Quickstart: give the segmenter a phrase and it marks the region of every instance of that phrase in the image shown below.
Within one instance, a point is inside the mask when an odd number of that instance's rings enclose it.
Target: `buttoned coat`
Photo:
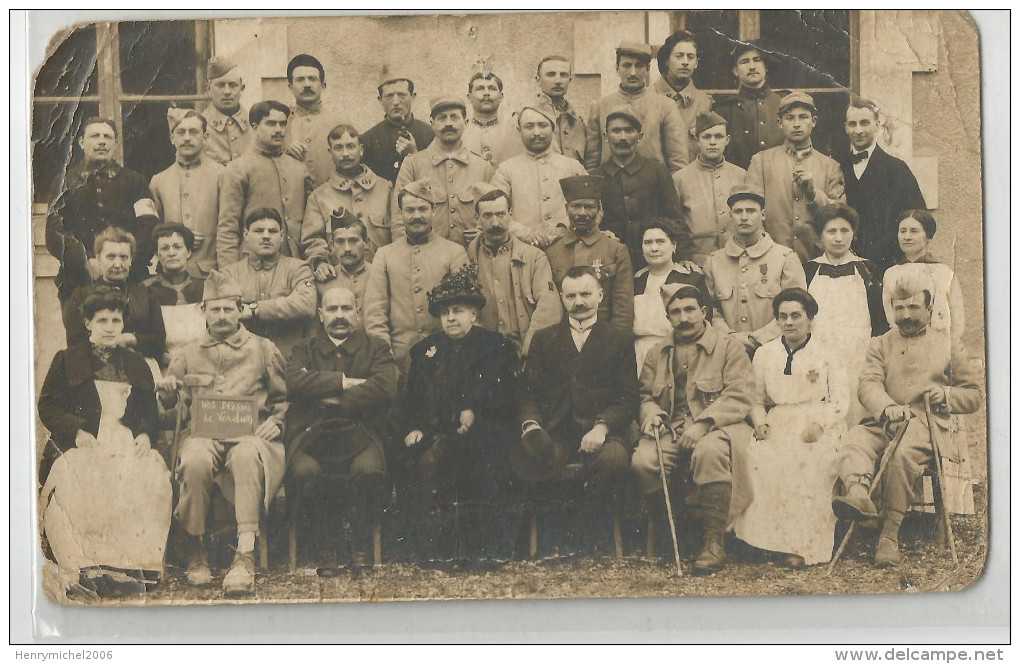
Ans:
[[[665,79],[661,77],[652,85],[654,91],[668,98],[674,102],[687,129],[688,143],[688,163],[693,162],[699,153],[695,130],[697,117],[701,114],[711,112],[714,101],[710,94],[697,88],[693,80],[690,80],[687,86],[679,92],[673,89]]]
[[[746,176],[745,170],[724,160],[719,166],[711,166],[697,158],[672,176],[680,200],[684,218],[691,233],[691,241],[693,246],[692,260],[702,267],[710,253],[723,247],[730,235],[731,222],[730,209],[727,200],[732,187],[744,183]]]
[[[843,175],[837,162],[812,148],[796,153],[790,145],[784,144],[755,154],[748,169],[746,182],[761,188],[765,195],[765,228],[775,241],[794,249],[802,262],[820,255],[819,238],[812,225],[813,220],[818,208],[836,202],[845,202]],[[793,179],[793,173],[799,170],[810,171],[814,178],[815,200],[809,202]]]
[[[150,295],[148,287],[142,284],[114,285],[100,278],[93,284],[77,288],[62,308],[62,317],[68,346],[87,341],[89,337],[89,332],[86,326],[82,307],[86,298],[99,287],[107,287],[118,291],[127,298],[127,303],[124,313],[124,333],[134,334],[137,340],[137,351],[145,357],[162,360],[166,335],[160,304]]]
[[[579,237],[572,230],[565,229],[560,237],[546,249],[555,285],[560,286],[567,271],[573,266],[587,266],[595,268],[604,296],[598,311],[599,319],[624,334],[632,334],[634,313],[633,269],[626,246],[599,230],[595,230],[587,236]]]
[[[806,279],[802,264],[792,249],[774,242],[768,233],[764,233],[758,242],[747,248],[740,245],[731,237],[722,249],[713,252],[705,262],[704,273],[715,307],[713,325],[726,332],[752,333],[759,343],[763,344],[779,336],[780,330],[774,320],[772,300],[783,289],[795,287],[806,288]]]
[[[221,268],[222,272],[231,278],[240,286],[242,301],[247,304],[257,302],[257,318],[246,323],[253,333],[269,339],[284,353],[289,353],[290,349],[306,336],[316,313],[317,295],[312,274],[307,264],[299,259],[280,255],[277,262],[263,261],[254,256],[248,256],[244,260]]]
[[[286,379],[290,404],[287,414],[286,437],[288,463],[309,439],[302,435],[328,419],[341,418],[353,421],[378,449],[382,450],[389,410],[396,398],[398,373],[391,351],[384,340],[368,336],[359,328],[337,347],[321,327],[317,334],[295,345],[289,356],[286,369]],[[365,380],[361,384],[344,388],[344,377]],[[337,399],[339,403],[322,403],[325,398]]]
[[[525,151],[520,135],[516,127],[516,117],[508,120],[498,116],[492,124],[483,124],[472,118],[467,121],[462,140],[464,147],[486,160],[495,168],[508,159],[518,155]]]
[[[217,266],[216,249],[220,183],[224,168],[221,164],[206,156],[193,166],[185,167],[178,162],[152,177],[149,186],[159,216],[163,223],[176,223],[184,225],[195,234],[195,247],[188,262],[188,270],[194,276],[204,277]]]
[[[750,436],[750,427],[745,420],[751,411],[755,385],[752,367],[743,344],[711,325],[707,325],[705,332],[695,343],[696,349],[688,368],[684,397],[691,416],[691,423],[706,423],[712,429],[720,429],[728,435],[730,442],[745,439]],[[660,414],[670,424],[679,413],[675,413],[674,341],[670,339],[655,346],[647,353],[640,375],[640,423],[642,428]]]
[[[395,125],[385,118],[360,136],[364,150],[362,162],[377,174],[391,183],[395,182],[401,165],[405,157],[397,154],[395,144],[400,131],[405,130],[414,138],[418,151],[425,150],[433,141],[435,136],[434,131],[430,125],[417,119],[411,115],[403,127]]]
[[[217,264],[222,268],[240,260],[247,252],[242,245],[245,217],[253,210],[259,208],[273,208],[279,212],[285,223],[285,241],[281,251],[287,256],[300,257],[302,249],[299,245],[307,197],[313,189],[311,177],[303,164],[288,156],[272,154],[254,147],[229,164],[223,173],[220,189],[220,208],[218,218],[216,241]]]
[[[507,193],[511,201],[513,221],[510,227],[510,232],[525,242],[531,243],[541,232],[550,233],[560,226],[567,226],[566,203],[559,181],[565,178],[587,174],[583,166],[576,160],[554,152],[550,149],[538,155],[528,152],[510,158],[499,165],[491,182],[493,186]]]
[[[726,160],[742,168],[748,168],[752,157],[758,152],[783,144],[784,138],[779,122],[778,113],[780,101],[787,91],[776,91],[767,86],[754,91],[743,87],[735,94],[717,97],[713,109],[726,120],[731,140],[725,151]]]
[[[424,243],[410,245],[406,238],[400,238],[380,249],[370,268],[364,303],[364,316],[366,333],[387,340],[402,372],[407,370],[411,346],[440,328],[439,321],[428,312],[427,292],[438,285],[447,272],[452,272],[468,262],[464,247],[431,233]]]
[[[584,119],[574,106],[567,99],[563,97],[563,110],[557,110],[557,117],[554,130],[553,143],[551,149],[580,163],[584,163],[587,138],[587,129]],[[553,105],[551,98],[542,93],[537,93],[538,103]]]
[[[390,218],[390,202],[392,185],[363,165],[361,174],[353,179],[335,172],[331,173],[325,183],[318,187],[309,195],[302,226],[301,245],[304,249],[305,257],[313,268],[321,261],[328,258],[331,234],[329,229],[331,212],[343,208],[355,214],[364,224],[368,233],[369,261],[378,249],[391,241]]]
[[[331,252],[329,256],[329,263],[335,267],[336,275],[324,281],[315,281],[319,302],[326,292],[337,286],[347,288],[354,293],[359,314],[364,314],[364,301],[371,264],[367,259],[360,268],[352,273],[347,271],[338,261],[335,254]]]
[[[576,349],[569,325],[566,320],[536,332],[521,381],[521,423],[533,420],[548,431],[555,429],[564,418],[570,417],[586,432],[599,420],[606,422],[610,434],[626,444],[634,444],[627,430],[637,414],[638,398],[635,352],[631,334],[615,329],[600,319],[593,326],[580,352]]]
[[[305,156],[302,162],[310,174],[314,188],[324,184],[334,171],[334,167],[327,138],[332,129],[345,121],[340,112],[320,101],[314,107],[306,108],[295,104],[290,107],[291,111],[287,126],[287,145],[300,144],[306,148]]]
[[[201,113],[207,119],[207,136],[203,150],[204,154],[224,166],[247,152],[253,144],[254,138],[254,133],[248,120],[249,110],[246,106],[240,106],[237,112],[232,116],[228,116],[222,113],[211,104]]]
[[[391,226],[393,239],[405,237],[404,224],[397,201],[398,195],[405,185],[427,177],[431,181],[432,191],[436,199],[433,222],[433,233],[439,237],[449,239],[465,247],[464,230],[478,227],[474,211],[474,197],[470,189],[476,182],[492,180],[494,172],[492,165],[481,157],[462,146],[453,153],[444,153],[435,140],[428,148],[406,157],[400,169],[391,199]]]
[[[518,346],[522,355],[527,355],[531,342],[536,331],[559,322],[562,316],[562,306],[553,279],[549,261],[544,252],[517,239],[510,239],[510,283],[514,299],[514,310],[517,316],[517,327],[524,332],[522,340],[508,335]],[[478,237],[467,246],[467,258],[474,263],[479,263],[482,250],[482,238]],[[494,286],[481,279],[482,290],[489,307],[496,307]]]
[[[595,102],[588,115],[585,160],[587,171],[593,172],[610,158],[610,150],[604,144],[604,133],[606,129],[606,115],[620,107],[632,107],[642,120],[643,137],[638,146],[638,153],[663,165],[671,172],[679,171],[688,161],[688,131],[676,107],[672,101],[646,87],[637,93],[629,93],[619,89]]]

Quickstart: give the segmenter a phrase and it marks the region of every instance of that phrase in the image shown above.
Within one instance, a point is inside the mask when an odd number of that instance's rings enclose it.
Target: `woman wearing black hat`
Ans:
[[[469,264],[443,278],[440,284],[428,294],[430,313],[441,320],[442,329],[413,346],[401,421],[404,445],[416,459],[416,504],[421,511],[417,545],[421,560],[439,560],[465,557],[490,558],[499,557],[483,525],[492,522],[492,510],[504,497],[507,481],[506,463],[508,446],[516,431],[517,355],[514,344],[502,335],[474,325],[479,311],[486,303],[477,276],[477,264]]]

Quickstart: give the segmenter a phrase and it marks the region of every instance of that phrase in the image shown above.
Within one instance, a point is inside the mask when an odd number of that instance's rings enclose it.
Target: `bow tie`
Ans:
[[[866,150],[858,153],[852,153],[850,156],[851,162],[854,164],[860,163],[862,161],[866,160],[869,156],[869,152],[870,151]]]
[[[855,272],[855,267],[853,262],[849,262],[841,265],[833,265],[825,263],[819,263],[818,274],[832,278],[839,278],[853,275]]]

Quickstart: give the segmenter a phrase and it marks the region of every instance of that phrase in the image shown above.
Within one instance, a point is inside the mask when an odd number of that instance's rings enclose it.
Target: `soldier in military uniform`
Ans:
[[[503,99],[503,81],[495,74],[489,71],[475,73],[469,81],[468,98],[472,107],[472,116],[464,129],[463,144],[467,149],[481,156],[495,168],[507,159],[519,154],[523,151],[520,139],[512,121],[507,121],[499,115],[499,108]]]
[[[426,149],[409,156],[404,160],[396,180],[395,191],[399,193],[410,183],[426,178],[430,180],[433,194],[437,197],[432,226],[436,235],[465,246],[479,234],[474,215],[472,198],[468,189],[478,181],[490,181],[495,173],[492,164],[469,150],[462,142],[466,119],[466,106],[461,97],[451,95],[434,98],[431,103],[431,119],[437,138]],[[395,195],[391,209],[392,233],[394,239],[405,235],[400,208]]]
[[[716,99],[714,110],[727,120],[732,139],[726,151],[726,157],[728,161],[744,169],[748,168],[752,156],[758,152],[781,144],[784,138],[776,120],[782,94],[773,90],[768,86],[766,78],[770,62],[768,53],[753,43],[740,43],[730,53],[733,74],[737,79],[739,87],[738,93]]]
[[[673,100],[688,130],[689,149],[688,154],[690,162],[693,162],[698,153],[697,137],[694,131],[696,119],[700,114],[710,112],[713,104],[713,97],[706,92],[697,88],[692,78],[699,65],[699,46],[695,36],[686,30],[681,30],[669,36],[656,55],[660,77],[653,86],[653,90]]]
[[[536,77],[540,90],[536,104],[549,103],[556,112],[553,149],[563,155],[583,163],[586,143],[587,128],[581,115],[565,96],[572,81],[572,69],[570,60],[563,55],[550,55],[543,58],[538,64]]]
[[[772,300],[783,289],[795,287],[806,288],[806,277],[800,261],[793,250],[777,243],[763,229],[763,219],[765,212],[765,198],[761,190],[751,185],[738,185],[733,188],[727,201],[731,212],[732,234],[722,249],[713,252],[705,262],[704,272],[709,291],[714,301],[713,326],[731,334],[743,343],[749,354],[753,354],[758,347],[779,336],[780,331],[774,319]]]
[[[628,335],[632,334],[633,322],[633,268],[626,246],[598,228],[602,214],[601,200],[605,179],[597,176],[574,176],[560,181],[566,204],[569,227],[546,251],[551,266],[554,282],[559,285],[569,269],[575,266],[588,266],[592,268],[605,295],[598,307],[599,320]]]
[[[342,286],[354,293],[359,316],[363,315],[364,300],[371,261],[370,242],[365,222],[347,209],[333,210],[329,220],[331,238],[328,259],[333,275],[323,281],[316,280],[316,287],[321,298],[327,291],[337,286]]]
[[[287,126],[288,142],[286,153],[304,164],[311,175],[314,186],[323,185],[334,171],[327,137],[332,128],[342,121],[339,115],[334,109],[323,106],[322,95],[326,82],[324,69],[318,58],[302,53],[291,59],[287,67],[288,86],[295,100]]]
[[[127,282],[139,283],[149,276],[148,266],[154,251],[150,234],[158,221],[156,208],[144,177],[135,171],[121,166],[115,159],[119,131],[112,120],[94,117],[83,122],[78,142],[83,152],[83,160],[56,179],[52,188],[45,232],[47,250],[61,262],[56,280],[60,301],[64,303],[76,288],[90,283],[99,276],[93,251],[96,235],[107,227],[117,226],[131,233],[136,243]]]
[[[363,163],[378,175],[391,183],[395,182],[403,160],[408,156],[428,147],[435,138],[435,133],[430,125],[415,118],[412,112],[412,107],[416,97],[414,83],[404,72],[392,70],[383,66],[377,88],[379,101],[384,111],[384,119],[364,133],[361,140],[365,151]]]
[[[244,81],[234,61],[226,57],[217,57],[210,60],[207,68],[208,90],[212,102],[201,112],[208,122],[209,134],[204,146],[204,153],[214,161],[225,165],[244,154],[252,144],[255,136],[248,119],[249,110],[240,104],[241,96],[245,89]]]

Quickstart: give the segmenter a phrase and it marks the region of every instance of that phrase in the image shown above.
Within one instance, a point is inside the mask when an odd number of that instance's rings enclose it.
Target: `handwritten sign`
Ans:
[[[192,432],[195,436],[220,440],[235,440],[243,436],[253,435],[258,423],[258,407],[255,396],[238,397],[218,395],[196,395],[192,404]]]

